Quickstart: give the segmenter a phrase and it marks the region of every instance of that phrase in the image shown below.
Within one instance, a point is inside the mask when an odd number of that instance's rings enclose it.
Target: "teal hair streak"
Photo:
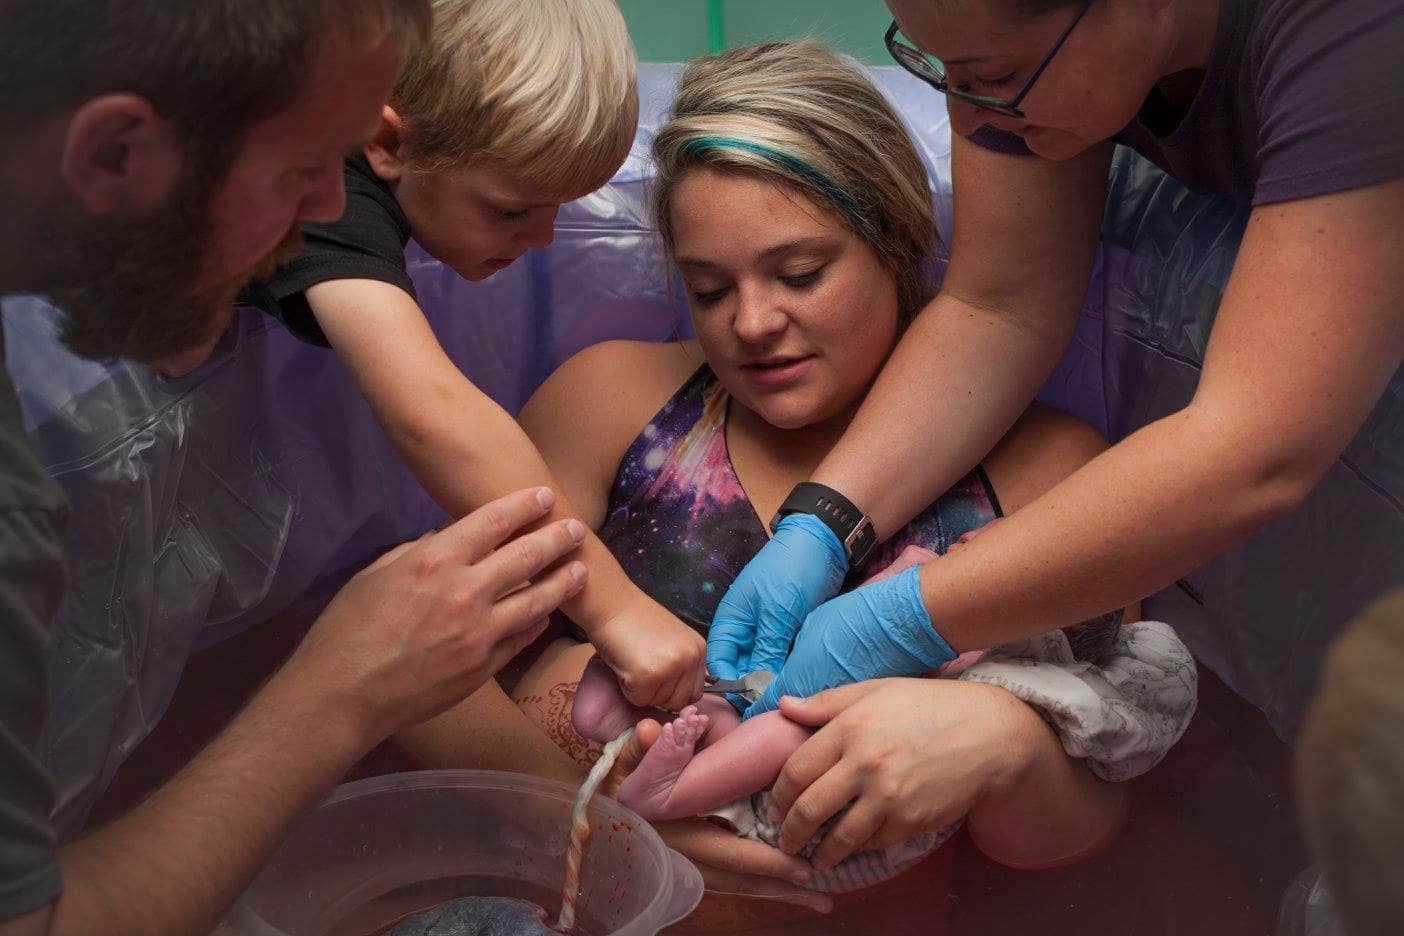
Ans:
[[[858,229],[866,233],[869,229],[851,198],[827,176],[799,158],[764,145],[735,138],[715,136],[705,136],[688,140],[681,148],[686,156],[696,156],[710,150],[737,150],[754,154],[775,162],[798,174],[824,193],[827,198],[841,209]]]

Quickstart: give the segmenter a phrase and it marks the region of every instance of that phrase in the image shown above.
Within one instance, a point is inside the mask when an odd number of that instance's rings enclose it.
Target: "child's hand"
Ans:
[[[636,599],[606,621],[589,630],[590,638],[600,657],[616,675],[622,692],[631,704],[638,706],[655,706],[673,712],[700,699],[705,675],[705,639],[646,595],[639,593]]]

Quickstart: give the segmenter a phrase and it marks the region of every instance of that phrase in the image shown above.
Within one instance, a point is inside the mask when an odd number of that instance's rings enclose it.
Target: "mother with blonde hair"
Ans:
[[[609,342],[583,351],[555,372],[523,410],[521,420],[569,497],[637,585],[701,634],[707,634],[722,593],[768,538],[764,522],[841,435],[907,324],[934,291],[923,269],[937,242],[925,170],[896,113],[861,71],[813,42],[756,46],[693,62],[684,71],[673,114],[655,138],[654,220],[669,255],[686,284],[697,340],[673,343]],[[884,756],[934,764],[934,782],[903,794],[923,816],[919,825],[851,838],[843,820],[806,862],[784,866],[794,878],[833,891],[871,883],[910,864],[880,851],[920,833],[935,833],[966,817],[975,842],[995,859],[1023,868],[1065,863],[1097,851],[1118,829],[1125,796],[1115,783],[1152,767],[1184,729],[1195,702],[1193,664],[1168,626],[1135,621],[1135,605],[1103,618],[971,657],[929,679],[887,680],[850,688],[895,694],[926,731],[922,747],[893,745]],[[510,694],[537,728],[512,731],[503,751],[533,749],[542,731],[584,763],[599,742],[642,718],[639,735],[653,748],[626,785],[645,795],[625,799],[666,830],[682,815],[723,814],[753,841],[732,840],[735,850],[801,849],[765,826],[763,805],[738,816],[724,805],[762,791],[808,730],[775,714],[769,728],[735,727],[736,714],[722,698],[709,698],[680,716],[633,707],[600,687],[610,676],[578,635],[561,634],[529,660]],[[1106,447],[1094,430],[1065,413],[1034,405],[977,467],[885,542],[843,588],[906,557],[933,560],[999,517],[1016,511]],[[936,670],[937,655],[915,632],[903,648],[917,673]],[[660,808],[645,799],[680,783],[698,809]],[[837,868],[854,849],[869,850],[862,873]],[[746,769],[717,768],[725,743]],[[874,723],[865,729],[874,740],[888,736],[894,725]],[[705,865],[725,860],[693,852]]]

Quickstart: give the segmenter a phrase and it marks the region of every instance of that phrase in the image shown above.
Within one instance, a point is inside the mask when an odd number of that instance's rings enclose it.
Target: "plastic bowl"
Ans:
[[[442,770],[395,774],[342,785],[300,823],[231,910],[229,918],[239,932],[253,936],[370,936],[406,915],[464,895],[492,895],[526,898],[544,906],[553,921],[559,908],[570,813],[577,789],[560,782],[519,774],[493,771]],[[667,847],[647,822],[613,800],[596,797],[588,812],[593,832],[582,864],[578,933],[648,936],[690,914],[702,897],[703,885],[699,872],[686,858]]]

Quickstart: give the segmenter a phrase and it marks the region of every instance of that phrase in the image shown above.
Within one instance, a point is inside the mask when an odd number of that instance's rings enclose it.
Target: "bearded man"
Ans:
[[[0,293],[44,293],[65,312],[64,340],[75,353],[94,358],[126,356],[178,374],[201,364],[232,317],[236,292],[294,244],[298,222],[336,220],[343,211],[342,157],[372,137],[404,56],[430,29],[429,0],[0,0]],[[130,814],[60,849],[49,821],[54,786],[36,751],[48,700],[49,622],[63,591],[64,495],[27,445],[12,381],[0,366],[0,935],[54,933],[206,933],[288,829],[356,760],[389,733],[447,708],[469,694],[540,631],[544,616],[583,587],[584,566],[560,561],[584,535],[563,521],[523,533],[552,509],[550,489],[525,490],[488,505],[450,527],[387,554],[338,593],[290,659],[215,741],[170,782]]]

